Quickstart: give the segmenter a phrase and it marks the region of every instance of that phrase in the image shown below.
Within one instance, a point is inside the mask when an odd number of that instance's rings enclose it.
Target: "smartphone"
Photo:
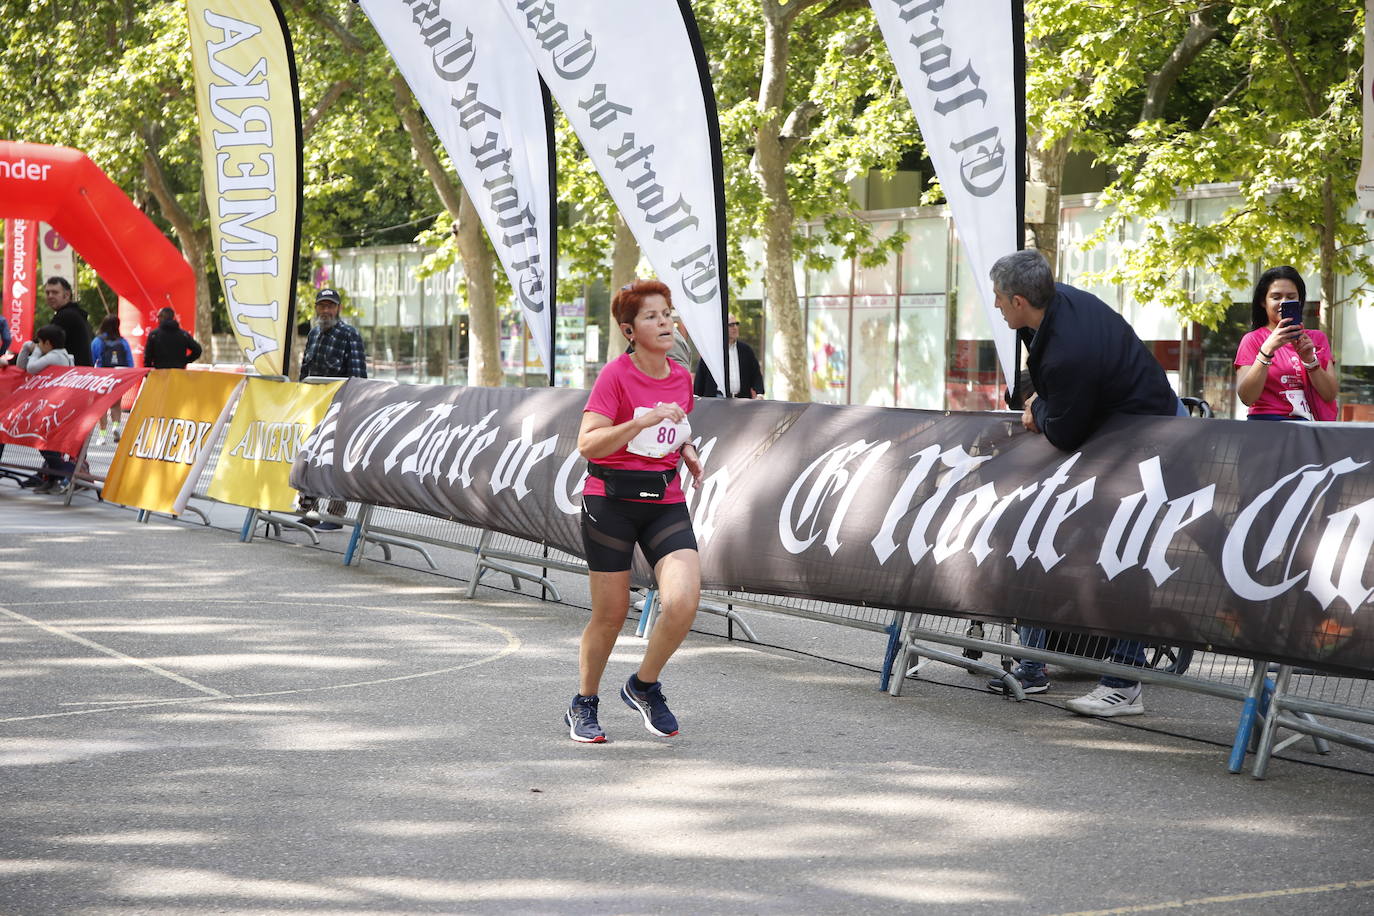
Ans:
[[[1303,318],[1302,311],[1303,313],[1302,302],[1295,300],[1287,300],[1280,303],[1281,319],[1291,319],[1292,325],[1301,326]]]

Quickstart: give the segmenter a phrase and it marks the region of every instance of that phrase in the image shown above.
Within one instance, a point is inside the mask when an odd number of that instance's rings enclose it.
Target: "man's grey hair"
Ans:
[[[990,269],[990,277],[995,291],[1009,297],[1019,295],[1023,297],[1037,310],[1045,310],[1054,299],[1055,289],[1053,274],[1047,261],[1038,250],[1028,249],[1008,254],[998,259]]]

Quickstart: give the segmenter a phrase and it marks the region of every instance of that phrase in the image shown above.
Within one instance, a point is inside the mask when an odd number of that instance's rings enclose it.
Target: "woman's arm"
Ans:
[[[1339,393],[1339,384],[1332,367],[1319,365],[1315,368],[1306,368],[1307,376],[1316,392],[1324,401],[1335,401]]]
[[[1268,377],[1268,366],[1263,364],[1258,357],[1255,362],[1238,370],[1237,377],[1237,396],[1246,407],[1250,407],[1258,400],[1262,393]]]
[[[694,443],[687,442],[679,449],[688,472],[699,487],[701,485],[704,471],[699,451]]]
[[[674,403],[660,403],[655,408],[616,426],[612,419],[594,411],[584,411],[578,438],[578,450],[586,460],[594,460],[608,456],[622,449],[641,431],[657,425],[665,419],[677,424],[685,419],[686,414],[681,407]]]
[[[1331,364],[1324,366],[1320,364],[1320,357],[1313,338],[1306,333],[1302,333],[1294,342],[1294,346],[1304,366],[1308,378],[1319,397],[1326,401],[1336,401],[1339,391],[1339,383]]]
[[[1260,398],[1267,383],[1269,364],[1273,359],[1273,355],[1284,342],[1281,336],[1276,339],[1275,332],[1271,331],[1266,334],[1251,333],[1245,336],[1238,347],[1235,363],[1237,371],[1236,382],[1237,397],[1245,406],[1250,407]]]

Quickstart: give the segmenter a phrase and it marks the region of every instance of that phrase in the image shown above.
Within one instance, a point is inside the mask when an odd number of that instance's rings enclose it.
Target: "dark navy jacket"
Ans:
[[[1027,367],[1037,397],[1031,408],[1037,426],[1053,445],[1065,451],[1075,449],[1112,414],[1177,415],[1178,401],[1162,367],[1124,318],[1095,296],[1064,284],[1056,284],[1056,295],[1037,330],[1022,329],[1023,341],[1029,336]]]
[[[764,394],[764,383],[759,362],[752,348],[742,341],[736,341],[740,379],[740,398],[750,398],[757,394]],[[694,394],[703,397],[717,397],[721,394],[718,385],[703,360],[699,361],[696,368],[694,380]],[[728,344],[725,357],[728,361]]]
[[[65,348],[73,357],[77,366],[93,366],[91,351],[92,331],[85,311],[78,302],[73,301],[55,311],[52,323],[62,328],[65,334]]]

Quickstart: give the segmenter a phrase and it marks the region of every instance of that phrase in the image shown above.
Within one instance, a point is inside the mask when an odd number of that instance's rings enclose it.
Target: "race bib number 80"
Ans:
[[[650,458],[661,458],[675,451],[689,440],[691,432],[690,423],[685,419],[680,423],[675,424],[666,420],[637,434],[625,447],[630,453]],[[635,407],[634,417],[637,418],[650,411],[649,407]]]

